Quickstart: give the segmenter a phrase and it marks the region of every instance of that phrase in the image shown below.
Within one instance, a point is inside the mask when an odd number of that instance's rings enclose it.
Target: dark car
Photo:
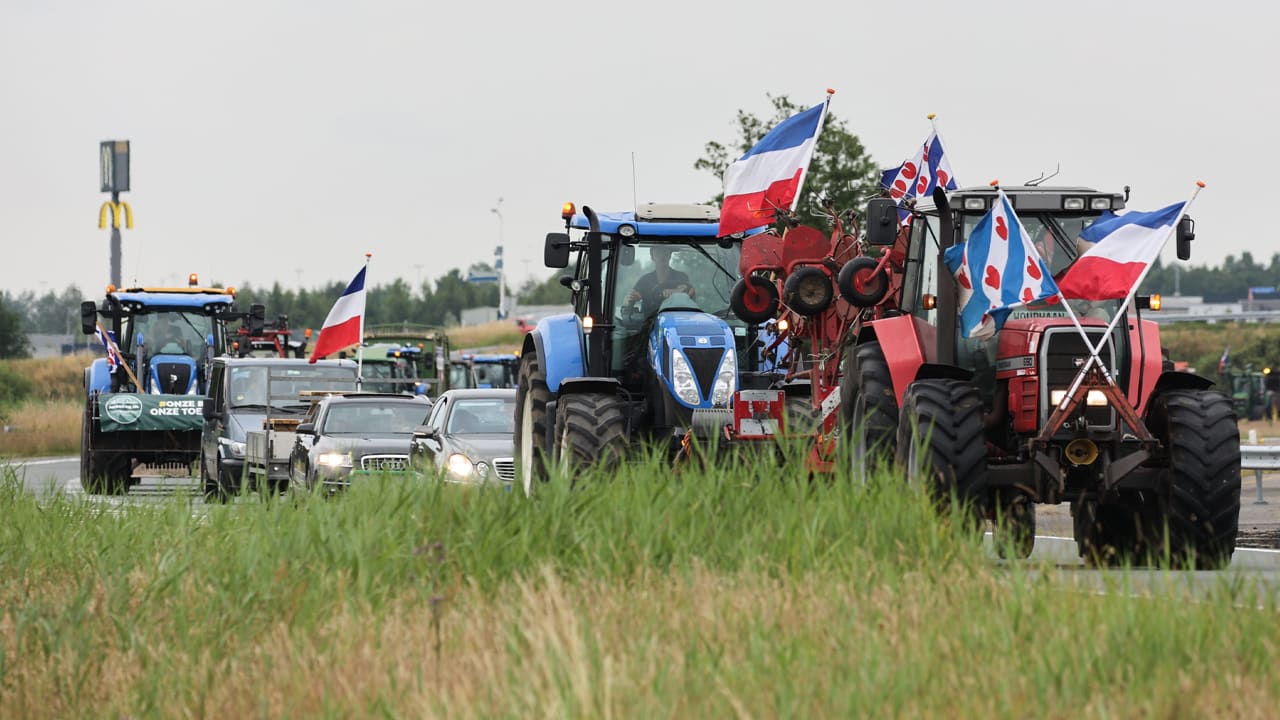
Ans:
[[[395,394],[347,393],[323,398],[311,409],[296,430],[296,439],[290,458],[290,486],[299,489],[313,489],[320,487],[332,492],[347,486],[362,473],[407,473],[409,449],[414,430],[421,427],[433,405],[425,396]]]
[[[498,482],[510,485],[515,475],[513,458],[515,389],[459,389],[445,392],[438,397],[425,426],[416,430],[410,452],[411,464],[415,472],[428,476],[438,476],[449,482],[470,483]]]

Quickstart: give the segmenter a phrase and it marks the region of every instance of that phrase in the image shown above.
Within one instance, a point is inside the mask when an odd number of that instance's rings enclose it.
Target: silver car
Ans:
[[[414,429],[422,426],[431,408],[431,403],[426,397],[396,394],[348,393],[325,397],[314,406],[297,428],[295,444],[290,457],[290,485],[298,489],[322,487],[332,492],[347,486],[360,474],[409,473],[408,456]]]
[[[515,389],[457,389],[445,392],[438,397],[425,426],[415,430],[410,451],[410,462],[415,472],[430,477],[438,476],[449,482],[468,483],[498,482],[509,486],[515,475],[513,456]]]

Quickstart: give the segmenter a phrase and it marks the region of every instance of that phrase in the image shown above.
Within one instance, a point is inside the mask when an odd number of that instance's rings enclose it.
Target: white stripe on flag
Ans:
[[[724,187],[726,196],[747,194],[761,192],[767,189],[774,183],[792,178],[801,167],[810,150],[814,146],[815,139],[811,137],[800,145],[782,150],[752,155],[729,166],[726,170]]]

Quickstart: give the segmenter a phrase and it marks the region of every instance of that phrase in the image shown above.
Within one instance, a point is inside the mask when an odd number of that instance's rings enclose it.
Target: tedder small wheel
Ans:
[[[547,385],[545,372],[540,368],[540,360],[534,350],[522,354],[518,372],[515,418],[514,449],[520,481],[527,496],[535,491],[537,484],[546,481],[546,426],[547,404],[553,397]]]
[[[748,323],[762,323],[777,316],[779,301],[778,290],[773,282],[757,275],[739,279],[730,292],[730,307],[739,318]]]
[[[837,278],[837,285],[843,298],[856,307],[867,307],[875,305],[881,301],[887,293],[889,285],[887,273],[877,270],[879,263],[873,258],[861,256],[849,260],[841,269]]]
[[[802,316],[809,317],[820,314],[828,308],[834,299],[834,289],[827,273],[820,268],[811,266],[802,266],[791,273],[785,282],[783,295],[786,305]]]

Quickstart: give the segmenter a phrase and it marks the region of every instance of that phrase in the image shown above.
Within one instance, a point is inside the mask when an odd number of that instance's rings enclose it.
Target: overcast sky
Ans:
[[[566,199],[607,210],[632,207],[632,153],[639,201],[702,201],[720,191],[720,179],[691,168],[707,140],[732,141],[737,108],[768,115],[767,92],[814,105],[834,86],[833,108],[882,166],[898,164],[927,135],[932,111],[961,184],[1019,183],[1062,164],[1058,182],[1114,190],[1132,186],[1131,208],[1150,210],[1186,198],[1198,178],[1208,184],[1193,208],[1199,236],[1192,263],[1213,265],[1247,250],[1264,263],[1280,246],[1270,233],[1269,176],[1276,167],[1280,4],[1235,2],[733,2],[359,2],[0,0],[0,219],[7,258],[0,265],[0,290],[41,292],[74,283],[96,296],[109,278],[108,231],[97,230],[99,141],[131,139],[135,229],[124,233],[123,280],[143,284],[181,282],[190,271],[207,281],[310,287],[350,277],[371,251],[370,284],[434,278],[451,268],[489,260],[502,232],[513,282],[549,272],[541,267],[542,238],[559,227],[559,207]]]

